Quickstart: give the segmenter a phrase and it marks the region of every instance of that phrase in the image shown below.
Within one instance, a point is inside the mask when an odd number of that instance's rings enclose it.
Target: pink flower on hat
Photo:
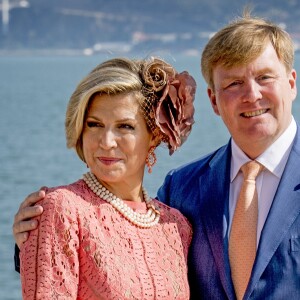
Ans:
[[[149,126],[155,133],[159,132],[162,137],[162,141],[168,144],[169,152],[171,156],[176,149],[184,143],[191,131],[194,120],[194,105],[193,105],[196,89],[196,83],[193,77],[186,71],[179,73],[170,65],[162,60],[154,58],[151,62],[145,65],[142,73],[144,82],[143,89],[148,103],[144,108],[146,112],[145,117]]]
[[[193,116],[194,114],[194,107],[193,102],[195,97],[196,87],[196,83],[192,76],[190,76],[188,72],[185,71],[181,73],[176,74],[174,78],[169,78],[162,95],[155,109],[155,116],[156,124],[164,134],[168,136],[169,140],[168,142],[169,146],[170,155],[172,155],[176,149],[184,143],[191,131],[194,120]]]

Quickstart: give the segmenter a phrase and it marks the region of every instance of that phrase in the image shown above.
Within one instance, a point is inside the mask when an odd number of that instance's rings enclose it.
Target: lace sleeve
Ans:
[[[61,190],[57,190],[49,193],[41,203],[44,209],[43,214],[37,218],[39,222],[38,229],[31,232],[28,240],[23,245],[20,250],[21,270],[21,275],[23,299],[77,299],[77,292],[79,267],[78,250],[79,245],[77,217],[77,212],[72,209],[72,202],[77,200],[71,199],[72,195],[66,191]]]

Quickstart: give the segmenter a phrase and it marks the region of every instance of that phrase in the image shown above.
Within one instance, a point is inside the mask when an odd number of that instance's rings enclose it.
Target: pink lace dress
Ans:
[[[35,230],[31,232],[28,241],[23,244],[20,250],[22,291],[24,299],[59,299],[63,300],[72,299],[136,299],[140,300],[155,299],[189,299],[189,288],[187,280],[187,254],[192,234],[190,225],[180,212],[156,201],[162,213],[161,218],[158,224],[148,229],[142,229],[133,225],[109,204],[94,194],[83,181],[79,180],[73,184],[47,190],[47,195],[41,203],[44,208],[44,213],[38,218],[40,226]],[[139,211],[146,211],[145,203],[134,203],[127,201],[133,208]]]

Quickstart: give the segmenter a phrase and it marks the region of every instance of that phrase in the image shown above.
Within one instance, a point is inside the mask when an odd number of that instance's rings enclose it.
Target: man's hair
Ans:
[[[220,30],[209,40],[203,51],[201,59],[201,70],[203,76],[210,88],[214,90],[213,73],[214,68],[219,65],[229,68],[249,63],[259,56],[264,50],[268,43],[272,44],[280,61],[284,64],[287,72],[292,71],[294,60],[294,49],[293,42],[289,34],[279,26],[271,22],[264,19],[250,16],[249,12],[245,11],[242,17],[236,19]]]

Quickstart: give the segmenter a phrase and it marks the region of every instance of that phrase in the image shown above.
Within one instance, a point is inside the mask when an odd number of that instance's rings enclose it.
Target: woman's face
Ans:
[[[137,100],[133,94],[118,95],[96,95],[90,104],[84,124],[83,135],[83,150],[85,161],[90,169],[102,183],[108,187],[114,187],[110,190],[113,192],[115,185],[119,187],[124,186],[131,187],[141,183],[143,178],[144,172],[145,162],[149,148],[154,145],[153,135],[148,131],[145,120],[141,111]]]

